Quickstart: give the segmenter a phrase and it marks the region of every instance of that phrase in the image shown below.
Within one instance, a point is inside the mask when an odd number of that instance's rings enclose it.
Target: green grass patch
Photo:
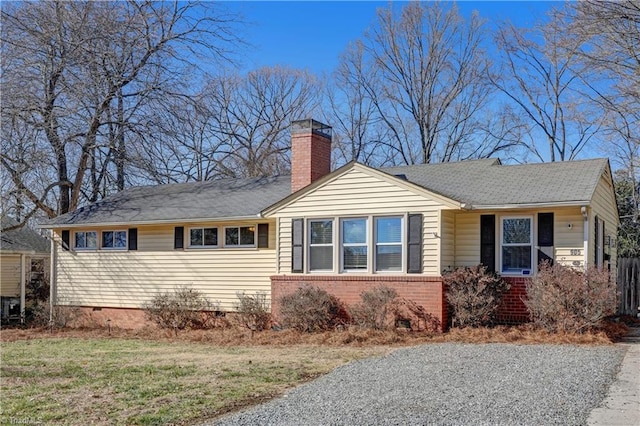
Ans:
[[[0,415],[0,425],[24,420],[70,425],[103,424],[141,425],[190,424],[195,421],[213,418],[228,411],[266,399],[290,387],[329,371],[348,361],[385,352],[382,348],[298,346],[217,347],[198,343],[116,339],[52,339],[2,342],[0,368],[2,404]]]

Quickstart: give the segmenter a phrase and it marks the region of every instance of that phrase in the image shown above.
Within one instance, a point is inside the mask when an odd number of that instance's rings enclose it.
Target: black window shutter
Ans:
[[[304,270],[304,264],[303,260],[304,256],[304,224],[303,219],[292,219],[292,273],[302,273]]]
[[[599,218],[596,214],[594,221],[595,222],[594,243],[594,266],[598,267],[598,245],[600,240],[599,231]]]
[[[480,251],[480,263],[487,267],[487,270],[491,272],[495,272],[496,246],[495,240],[496,234],[496,223],[495,215],[481,215],[480,232],[480,238],[481,242]]]
[[[553,264],[554,229],[554,213],[539,213],[538,216],[538,265],[545,261]]]
[[[605,229],[605,223],[603,219],[602,222],[602,232],[600,237],[601,239],[601,259],[604,265],[604,261],[608,259],[605,253],[605,234],[606,236]]]
[[[62,230],[61,234],[62,242],[62,248],[67,251],[70,249],[70,231],[68,230]]]
[[[407,251],[407,273],[422,273],[422,268],[423,264],[422,257],[422,246],[423,224],[423,214],[408,214]]]
[[[128,231],[128,249],[131,250],[137,250],[137,246],[138,238],[137,228],[130,228]]]
[[[269,225],[267,224],[258,224],[258,248],[268,248],[269,240]]]
[[[174,249],[180,249],[184,248],[184,227],[175,227],[174,232]]]

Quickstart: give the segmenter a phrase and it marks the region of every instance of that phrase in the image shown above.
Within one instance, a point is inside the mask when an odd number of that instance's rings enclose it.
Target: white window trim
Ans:
[[[305,259],[306,271],[311,274],[334,273],[335,271],[336,253],[335,247],[336,235],[337,231],[335,226],[337,218],[328,218],[310,218],[305,221],[306,229],[305,231],[308,243],[307,241],[304,248],[305,252]],[[324,244],[311,244],[311,222],[322,222],[325,221],[332,221],[332,243],[330,244],[322,243]],[[332,269],[311,269],[311,246],[316,247],[332,247]]]
[[[100,238],[98,242],[101,250],[112,251],[123,251],[128,250],[128,246],[129,240],[128,230],[124,229],[114,229],[112,230],[104,230],[100,231]],[[104,235],[105,232],[114,232],[112,233],[121,232],[125,232],[125,247],[103,247]]]
[[[189,249],[203,249],[220,248],[220,231],[219,227],[213,226],[202,226],[200,227],[188,227],[188,233],[189,243],[187,247]],[[217,234],[217,245],[204,245],[204,229],[216,229]],[[191,245],[191,229],[201,229],[203,232],[203,245]]]
[[[363,273],[371,273],[371,263],[372,265],[371,252],[372,244],[370,235],[372,231],[371,216],[355,216],[351,217],[339,217],[339,250],[340,272],[352,274]],[[366,268],[362,269],[346,269],[344,266],[344,246],[349,247],[365,247],[367,251],[367,261]],[[343,226],[344,221],[352,221],[355,220],[365,220],[365,243],[343,243],[343,239],[344,235]]]
[[[257,248],[257,236],[258,228],[257,224],[251,224],[249,225],[225,226],[223,229],[223,236],[222,247],[232,249],[241,248],[239,249],[248,248]],[[254,228],[253,237],[254,242],[250,245],[245,244],[229,245],[226,244],[226,235],[227,229],[238,229],[238,243],[240,243],[240,228],[250,228],[252,227]],[[220,245],[220,235],[218,241]]]
[[[373,237],[372,244],[372,253],[373,273],[378,274],[392,274],[405,273],[406,269],[406,227],[405,229],[406,220],[405,219],[406,215],[374,215],[376,216],[371,216]],[[378,246],[396,246],[400,244],[401,248],[401,261],[400,270],[392,270],[382,271],[377,269],[376,254],[376,250]],[[377,234],[376,219],[392,219],[395,218],[400,219],[401,231],[400,229],[401,236],[400,243],[378,243],[377,240]]]
[[[519,215],[517,216],[504,216],[500,217],[499,253],[499,267],[498,269],[501,276],[533,276],[536,268],[534,266],[534,257],[535,247],[533,239],[534,239],[535,227],[534,217],[531,215]],[[507,272],[503,271],[503,247],[516,247],[518,246],[530,246],[531,248],[530,263],[529,274],[524,274],[523,271],[517,272]],[[528,244],[522,243],[512,243],[504,244],[504,221],[511,219],[530,219],[530,229],[529,242]]]
[[[85,231],[74,231],[73,236],[73,250],[76,251],[97,251],[100,246],[101,242],[99,238],[100,234],[97,230],[87,230]],[[96,247],[77,247],[76,243],[77,241],[77,235],[78,233],[82,233],[87,234],[92,232],[96,234]],[[86,234],[85,236],[86,239]]]

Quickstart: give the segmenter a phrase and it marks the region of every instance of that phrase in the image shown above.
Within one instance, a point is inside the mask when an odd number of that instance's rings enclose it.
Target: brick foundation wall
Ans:
[[[518,277],[502,277],[504,281],[506,281],[511,284],[510,290],[503,296],[503,300],[497,315],[497,320],[502,323],[514,324],[526,322],[530,320],[528,311],[523,301],[526,296],[526,284],[530,278]]]
[[[277,320],[279,309],[278,301],[284,295],[292,293],[302,286],[309,285],[319,287],[334,295],[349,306],[361,302],[361,292],[383,285],[395,289],[400,297],[411,300],[422,306],[431,314],[438,318],[445,328],[448,320],[446,304],[444,298],[444,286],[440,277],[409,276],[386,276],[382,275],[370,276],[355,276],[343,275],[339,276],[299,275],[280,275],[271,277],[271,308],[273,315]]]
[[[123,308],[112,308],[104,307],[100,308],[88,307],[77,307],[80,311],[80,316],[69,325],[75,327],[107,327],[109,319],[111,328],[132,329],[138,329],[147,326],[153,326],[153,323],[146,320],[143,309]]]

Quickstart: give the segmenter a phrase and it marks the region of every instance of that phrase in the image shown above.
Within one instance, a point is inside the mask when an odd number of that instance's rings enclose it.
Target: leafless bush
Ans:
[[[178,330],[191,329],[203,329],[214,328],[218,323],[217,317],[218,305],[212,303],[200,292],[189,287],[185,286],[176,288],[173,292],[168,292],[156,295],[149,303],[145,304],[144,308],[147,319],[155,323],[161,328],[172,329],[177,334]]]
[[[393,316],[395,326],[398,327],[401,323],[406,322],[411,330],[420,331],[425,331],[431,333],[442,331],[442,325],[439,319],[430,313],[422,306],[411,300],[404,298],[396,298],[388,306],[389,313]]]
[[[581,333],[592,330],[600,326],[605,317],[613,313],[616,305],[616,284],[611,282],[608,271],[591,267],[584,272],[558,264],[551,266],[545,263],[526,286],[527,297],[525,304],[529,311],[534,324],[549,331],[577,332]]]
[[[52,315],[50,305],[47,300],[40,303],[32,305],[26,309],[26,325],[33,327],[43,327],[64,328],[71,324],[82,315],[81,309],[75,306],[59,305],[54,305]]]
[[[267,302],[266,293],[262,292],[257,292],[253,295],[246,294],[245,292],[236,292],[239,302],[236,307],[237,311],[237,318],[240,325],[253,331],[260,331],[268,329],[271,323],[271,315],[269,311],[269,303]]]
[[[446,297],[453,310],[453,317],[454,325],[463,326],[481,326],[491,324],[501,301],[503,295],[511,286],[494,274],[487,271],[486,266],[478,265],[473,267],[458,268],[444,276],[444,281],[447,288]]]
[[[324,290],[317,287],[309,286],[303,286],[291,294],[285,295],[280,298],[280,306],[281,324],[286,328],[291,328],[303,332],[312,332],[330,330],[349,323],[350,317],[343,303],[335,296],[330,294]]]
[[[350,310],[354,323],[364,328],[369,328],[379,330],[392,326],[394,322],[389,319],[389,304],[398,296],[396,290],[386,286],[382,285],[361,293],[362,302],[351,306]]]

